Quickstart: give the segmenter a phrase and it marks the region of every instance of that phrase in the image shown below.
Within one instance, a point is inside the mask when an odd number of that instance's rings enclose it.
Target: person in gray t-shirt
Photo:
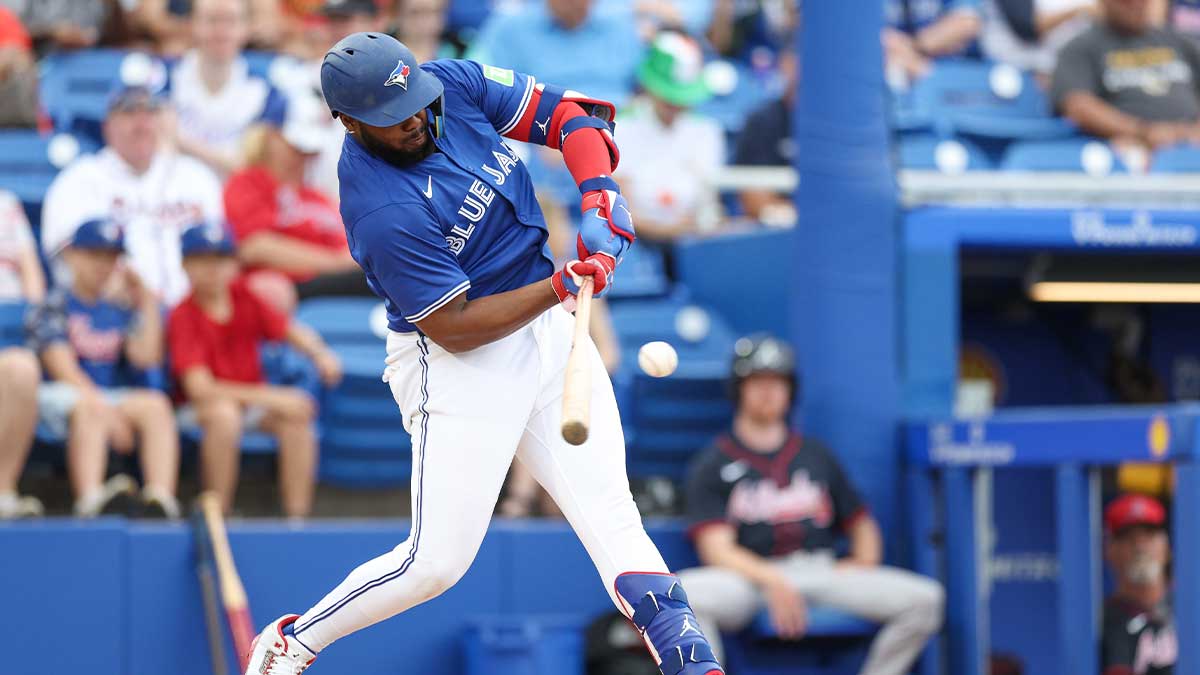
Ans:
[[[1151,0],[1102,0],[1104,18],[1067,44],[1060,53],[1054,74],[1051,95],[1058,110],[1085,131],[1121,143],[1138,143],[1153,149],[1181,143],[1200,143],[1200,47],[1186,37],[1152,26]]]

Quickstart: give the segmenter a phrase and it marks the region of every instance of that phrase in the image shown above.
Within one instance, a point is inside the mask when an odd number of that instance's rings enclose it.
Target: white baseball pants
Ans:
[[[573,334],[574,318],[558,305],[508,337],[465,353],[451,354],[420,334],[391,334],[388,339],[385,376],[413,439],[412,530],[408,539],[394,549],[361,565],[293,625],[297,639],[315,653],[339,638],[383,620],[439,595],[457,582],[469,568],[482,542],[514,453],[554,499],[588,551],[615,606],[626,611],[614,594],[613,580],[623,572],[668,572],[665,562],[645,532],[626,477],[624,439],[611,383],[594,346],[591,355],[593,389],[589,441],[573,447],[561,438],[561,402],[564,374]]]

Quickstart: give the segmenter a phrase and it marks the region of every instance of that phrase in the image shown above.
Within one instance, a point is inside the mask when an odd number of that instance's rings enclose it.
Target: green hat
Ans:
[[[709,99],[712,93],[704,79],[703,54],[695,41],[683,34],[667,30],[655,37],[638,69],[638,81],[649,93],[672,104],[683,107],[690,107]]]

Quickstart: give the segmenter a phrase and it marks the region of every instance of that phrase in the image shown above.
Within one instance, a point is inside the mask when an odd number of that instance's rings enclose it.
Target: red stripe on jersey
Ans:
[[[579,104],[565,100],[556,107],[546,137],[546,147],[562,150],[564,162],[577,185],[588,179],[611,174],[612,160],[607,143],[598,129],[583,129],[571,134],[564,148],[558,147],[561,128],[568,120],[587,114]],[[505,137],[524,142],[528,142],[543,91],[535,88],[522,116]]]

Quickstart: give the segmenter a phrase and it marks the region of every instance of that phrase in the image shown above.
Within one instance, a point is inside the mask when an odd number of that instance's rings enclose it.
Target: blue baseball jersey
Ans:
[[[536,85],[531,76],[462,60],[434,60],[420,67],[443,82],[445,111],[442,136],[434,141],[439,151],[409,167],[399,168],[373,156],[351,135],[347,135],[338,165],[342,215],[351,254],[363,269],[370,287],[385,301],[391,331],[408,332],[417,330],[416,324],[465,291],[469,300],[512,290],[549,276],[553,271],[546,225],[527,169],[501,136],[514,128],[527,109]]]
[[[30,312],[29,327],[35,349],[40,352],[54,343],[66,342],[76,355],[81,367],[96,385],[103,388],[120,386],[120,366],[122,362],[126,337],[134,328],[135,316],[131,310],[103,300],[88,304],[69,292],[58,290],[49,295],[44,303]]]

